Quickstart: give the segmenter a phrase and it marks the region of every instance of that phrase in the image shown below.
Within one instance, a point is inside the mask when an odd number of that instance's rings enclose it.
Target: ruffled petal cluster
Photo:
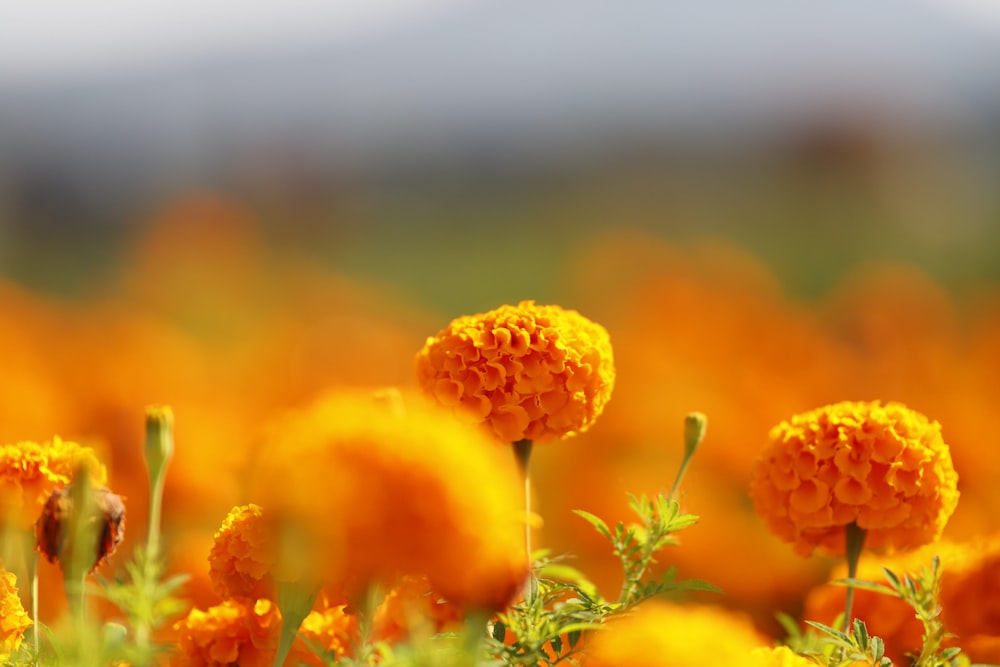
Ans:
[[[425,392],[472,423],[481,424],[496,438],[506,443],[521,440],[544,441],[586,431],[602,412],[612,393],[615,377],[612,347],[607,330],[574,311],[555,306],[540,306],[531,301],[523,301],[516,306],[506,305],[487,313],[457,318],[435,336],[428,339],[416,358],[416,370],[419,383]]]
[[[24,633],[31,626],[32,622],[23,608],[17,589],[15,575],[0,567],[0,662],[4,661],[20,647]]]
[[[474,429],[451,418],[448,414],[416,397],[403,406],[373,400],[369,394],[339,392],[278,424],[260,455],[250,486],[251,496],[290,533],[311,546],[295,552],[312,560],[301,565],[303,572],[355,595],[377,581],[389,587],[403,574],[426,575],[433,589],[458,605],[495,609],[503,607],[517,592],[526,574],[518,477],[513,462]]]
[[[227,600],[206,610],[193,609],[184,620],[177,623],[175,628],[178,632],[178,655],[171,663],[180,667],[216,667],[238,664],[242,667],[270,667],[274,660],[280,629],[280,616],[276,604],[265,598],[248,604],[235,600]]]
[[[75,470],[82,465],[88,468],[94,486],[103,486],[107,479],[105,467],[100,463],[92,449],[55,437],[51,442],[39,443],[26,441],[14,444],[0,445],[0,523],[6,522],[29,529],[38,517],[46,500],[55,489],[70,483]]]
[[[641,665],[645,667],[701,667],[705,665],[725,665],[729,667],[803,667],[814,664],[786,650],[765,648],[768,641],[754,629],[748,618],[715,607],[699,606],[683,606],[652,602],[642,605],[624,617],[610,622],[607,628],[592,634],[584,650],[583,667],[619,667],[623,665]]]
[[[254,503],[236,507],[231,510],[214,536],[214,543],[209,555],[209,573],[213,589],[221,598],[246,598],[254,600],[261,598],[275,598],[275,584],[272,571],[276,563],[276,553],[273,536],[264,521],[262,508]]]
[[[875,402],[842,402],[795,416],[772,429],[769,443],[755,463],[751,491],[756,510],[774,534],[790,544],[802,555],[809,555],[817,548],[831,555],[843,555],[845,548],[844,527],[853,522],[867,531],[866,548],[913,548],[937,539],[958,502],[957,479],[948,447],[943,441],[939,424],[898,403]]]

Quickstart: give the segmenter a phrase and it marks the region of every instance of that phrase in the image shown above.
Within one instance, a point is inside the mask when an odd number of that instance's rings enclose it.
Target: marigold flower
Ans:
[[[337,659],[349,655],[359,633],[359,624],[357,615],[346,613],[346,604],[335,606],[326,606],[320,610],[314,610],[304,619],[299,629],[299,635],[309,644],[321,650],[326,657]],[[294,649],[290,661],[294,664],[303,663],[319,667],[329,663],[320,661],[312,652]]]
[[[413,632],[432,635],[458,628],[465,618],[461,609],[432,591],[430,584],[426,577],[409,575],[404,577],[386,596],[374,614],[372,635],[375,640],[393,643],[405,639]]]
[[[235,600],[227,600],[206,610],[192,609],[186,618],[176,624],[179,656],[171,663],[180,667],[220,667],[237,664],[243,667],[271,667],[276,652],[280,625],[280,616],[276,604],[265,598],[250,604]]]
[[[81,465],[86,466],[94,483],[99,486],[105,484],[107,477],[105,468],[97,459],[92,449],[55,437],[52,441],[44,443],[22,442],[0,446],[0,522],[9,522],[27,530],[34,524],[46,500],[56,488],[70,483],[74,473]]]
[[[121,498],[106,488],[90,488],[93,503],[92,514],[80,517],[74,505],[72,484],[54,490],[46,500],[36,526],[36,548],[51,562],[58,562],[65,567],[66,553],[72,553],[74,534],[73,522],[80,520],[92,525],[96,533],[93,561],[85,564],[88,572],[95,569],[111,556],[124,538],[125,508]]]
[[[544,441],[586,431],[601,413],[612,392],[615,376],[612,348],[607,330],[574,311],[555,306],[540,306],[531,301],[523,301],[516,306],[505,305],[487,313],[457,318],[435,336],[428,339],[416,358],[416,368],[419,384],[427,394],[473,423],[484,425],[497,438],[507,443],[521,440]]]
[[[947,640],[947,644],[961,647],[974,663],[1000,664],[1000,534],[970,542],[938,542],[914,551],[888,556],[863,555],[858,565],[858,578],[881,583],[885,581],[883,566],[902,578],[906,573],[915,578],[921,569],[929,567],[934,556],[939,556],[942,575],[939,596],[941,619],[947,631],[956,636]],[[881,637],[885,641],[887,654],[897,664],[906,664],[905,653],[919,654],[922,644],[923,627],[908,604],[897,598],[858,588],[854,601],[854,615],[865,621],[871,634]],[[844,610],[845,587],[824,585],[813,589],[807,596],[804,615],[807,619],[830,623]],[[846,576],[846,567],[838,566],[830,577],[838,579]]]
[[[19,649],[25,631],[31,626],[32,622],[23,608],[16,585],[16,579],[13,573],[8,572],[0,565],[0,662],[2,662]]]
[[[700,667],[708,664],[735,667],[742,665],[779,665],[783,663],[760,661],[751,655],[754,650],[767,644],[765,638],[755,631],[748,619],[714,607],[702,606],[684,606],[653,602],[642,605],[622,618],[611,621],[606,628],[593,634],[584,649],[585,657],[582,664],[586,667],[618,667],[625,665],[648,667]]]
[[[898,403],[875,402],[843,402],[801,414],[773,428],[770,435],[771,442],[756,461],[751,488],[755,509],[777,536],[793,545],[799,554],[809,556],[816,547],[834,556],[845,553],[844,527],[854,522],[867,532],[867,548],[913,548],[937,539],[958,502],[957,479],[948,448],[942,438],[939,424]]]
[[[214,543],[209,556],[209,573],[213,589],[221,598],[275,599],[275,584],[271,571],[276,563],[276,553],[272,535],[263,521],[263,510],[259,505],[249,504],[233,508],[224,520],[222,526],[214,535]]]
[[[401,574],[423,574],[437,591],[456,604],[500,609],[517,593],[526,573],[519,512],[518,479],[513,463],[474,430],[416,397],[402,411],[372,400],[369,396],[344,392],[333,395],[280,424],[260,456],[250,493],[292,536],[301,531],[316,546],[303,570],[354,595],[376,581],[389,585]]]

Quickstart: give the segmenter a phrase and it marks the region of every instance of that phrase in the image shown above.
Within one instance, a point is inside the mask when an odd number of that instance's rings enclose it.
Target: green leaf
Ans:
[[[496,641],[503,643],[506,635],[506,627],[503,622],[498,620],[494,623],[493,627],[492,636]]]
[[[885,647],[884,642],[880,637],[874,636],[870,638],[870,643],[872,650],[872,656],[877,664],[880,662],[884,655]]]
[[[883,571],[886,577],[890,582],[896,590],[901,591],[902,589],[900,580],[896,574],[887,568],[883,567]]]
[[[838,640],[845,646],[849,647],[853,646],[853,644],[850,637],[844,633],[830,626],[818,622],[806,620],[806,623],[811,626]]]
[[[578,630],[574,630],[567,633],[567,638],[569,646],[571,650],[576,646],[582,636],[582,631]]]
[[[869,635],[866,627],[864,623],[861,619],[855,618],[853,622],[853,633],[858,645],[863,651],[867,651],[869,644]]]
[[[889,595],[895,597],[900,597],[897,591],[883,584],[852,578],[844,578],[831,581],[829,584],[841,586],[852,586],[858,589],[868,590],[882,594]]]
[[[790,615],[784,612],[776,612],[775,618],[785,631],[787,636],[791,638],[796,638],[802,635],[798,622]]]
[[[612,535],[607,525],[602,518],[583,510],[574,510],[574,513],[581,517],[593,526],[601,534],[610,539],[612,539]]]

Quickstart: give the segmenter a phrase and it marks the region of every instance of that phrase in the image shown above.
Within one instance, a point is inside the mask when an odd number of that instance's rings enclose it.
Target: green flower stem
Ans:
[[[525,545],[527,564],[527,571],[529,575],[529,582],[526,590],[530,592],[533,588],[530,581],[533,567],[531,544],[531,490],[529,470],[529,465],[532,448],[532,441],[528,439],[522,439],[512,444],[516,462],[524,483]]]
[[[856,578],[859,560],[866,537],[867,531],[859,527],[855,521],[845,526],[846,554],[848,570],[848,578],[852,580]],[[852,620],[852,611],[855,588],[852,582],[847,587],[843,625],[843,632],[849,632]]]
[[[39,555],[37,551],[32,550],[28,557],[28,569],[30,584],[31,608],[32,630],[32,642],[35,656],[39,655],[40,649],[39,618]]]

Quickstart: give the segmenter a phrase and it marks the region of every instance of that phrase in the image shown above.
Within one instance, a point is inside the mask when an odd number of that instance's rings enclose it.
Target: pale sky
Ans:
[[[392,27],[394,23],[412,21],[472,0],[53,0],[0,0],[0,78],[31,79],[57,78],[124,66],[176,60],[186,55],[217,54],[302,41],[349,39]]]

